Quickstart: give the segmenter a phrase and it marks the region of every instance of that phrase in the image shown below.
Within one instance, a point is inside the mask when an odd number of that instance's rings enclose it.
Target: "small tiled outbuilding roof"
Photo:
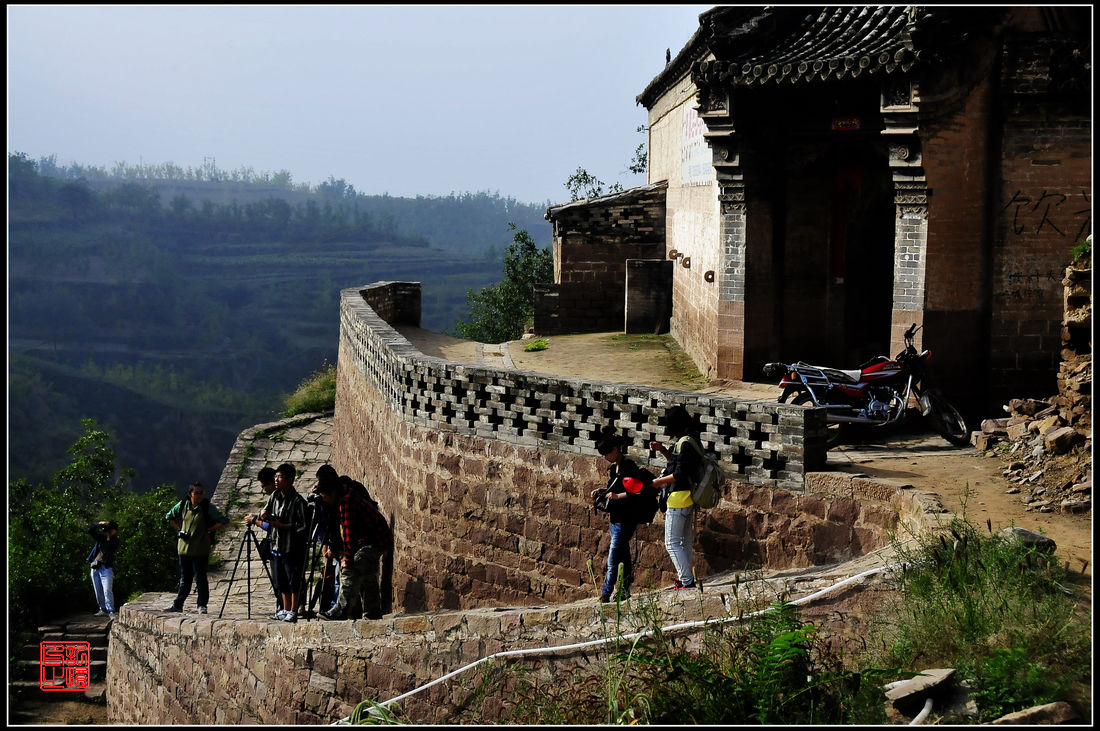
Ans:
[[[947,57],[976,31],[996,23],[1002,12],[995,8],[927,8],[911,6],[747,7],[728,6],[715,8],[701,15],[699,31],[636,100],[647,107],[690,69],[697,83],[742,86],[839,80],[863,75],[905,73],[922,64],[932,64]]]

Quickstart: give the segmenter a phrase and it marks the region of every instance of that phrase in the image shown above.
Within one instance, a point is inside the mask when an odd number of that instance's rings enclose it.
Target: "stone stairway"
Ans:
[[[53,621],[38,628],[38,640],[10,652],[13,659],[9,683],[9,721],[13,723],[37,723],[44,714],[43,705],[83,703],[106,707],[106,670],[111,620],[107,617],[98,617],[82,614]],[[90,646],[90,687],[86,690],[42,690],[41,642],[50,641],[87,641]]]

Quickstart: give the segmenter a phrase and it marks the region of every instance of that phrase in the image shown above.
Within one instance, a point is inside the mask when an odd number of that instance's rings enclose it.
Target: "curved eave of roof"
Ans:
[[[719,84],[746,87],[785,83],[811,83],[854,78],[862,75],[907,74],[917,66],[930,65],[947,57],[978,28],[995,20],[1002,10],[994,8],[928,8],[911,6],[753,7],[722,6],[700,14],[700,28],[676,58],[636,99],[648,108],[675,83],[690,73],[696,85]]]
[[[924,13],[909,7],[858,6],[811,8],[766,8],[747,20],[742,14],[719,13],[709,17],[714,61],[702,61],[693,66],[698,81],[705,83],[721,82],[737,86],[823,81],[883,73],[907,72],[924,55],[914,47],[914,32]]]

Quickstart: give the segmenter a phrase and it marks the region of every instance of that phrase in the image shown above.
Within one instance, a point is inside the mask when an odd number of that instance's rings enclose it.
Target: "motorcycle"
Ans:
[[[769,377],[781,376],[780,386],[783,390],[778,399],[779,403],[827,408],[828,436],[827,443],[830,448],[840,442],[842,427],[853,424],[880,427],[899,423],[908,416],[910,399],[915,398],[923,416],[928,419],[936,431],[954,446],[967,446],[970,442],[970,431],[962,414],[939,391],[928,386],[926,376],[926,366],[931,357],[931,350],[917,351],[913,343],[915,335],[921,328],[914,323],[904,334],[906,348],[892,360],[884,356],[878,356],[852,370],[810,365],[802,362],[788,364],[776,362],[765,364],[763,371]]]

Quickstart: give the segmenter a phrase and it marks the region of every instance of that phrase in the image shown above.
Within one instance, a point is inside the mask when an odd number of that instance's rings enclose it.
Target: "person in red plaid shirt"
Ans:
[[[340,537],[338,553],[340,560],[340,587],[335,607],[319,614],[326,619],[337,620],[357,618],[360,611],[369,619],[382,618],[382,606],[379,579],[380,559],[393,548],[392,532],[387,522],[373,502],[348,485],[326,480],[318,483],[317,490],[325,504],[336,511]],[[337,552],[332,550],[332,544],[326,544],[326,556],[337,557]]]

